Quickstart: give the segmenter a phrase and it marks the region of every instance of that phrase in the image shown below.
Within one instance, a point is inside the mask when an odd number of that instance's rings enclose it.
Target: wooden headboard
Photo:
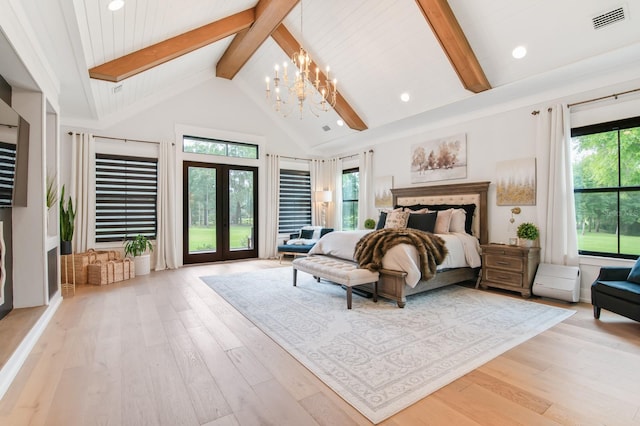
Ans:
[[[488,230],[487,195],[490,182],[486,181],[484,182],[475,182],[456,184],[401,188],[397,188],[391,189],[393,200],[393,205],[434,204],[476,204],[476,207],[472,224],[473,234],[478,237],[481,244],[488,244]]]

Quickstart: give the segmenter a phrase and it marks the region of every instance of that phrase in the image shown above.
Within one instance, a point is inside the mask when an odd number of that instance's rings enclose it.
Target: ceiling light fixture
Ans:
[[[517,59],[520,59],[525,57],[527,53],[527,49],[523,46],[517,46],[517,47],[513,49],[512,54],[513,57]]]
[[[275,96],[274,109],[286,117],[292,112],[294,105],[298,106],[301,120],[304,115],[305,105],[314,116],[319,117],[319,113],[327,111],[335,106],[337,95],[337,79],[330,80],[330,67],[326,66],[326,75],[322,74],[316,65],[315,70],[315,80],[311,74],[312,61],[308,53],[301,44],[299,51],[293,54],[290,62],[296,67],[295,76],[292,80],[288,73],[288,62],[283,63],[282,77],[279,76],[280,68],[277,63],[274,68],[275,74],[273,80]],[[269,101],[271,97],[270,78],[266,76],[266,96]],[[302,1],[300,5],[301,34],[303,34],[302,9]]]
[[[111,11],[116,11],[120,9],[124,6],[124,0],[111,0],[108,5],[108,9]]]
[[[401,94],[400,99],[404,102],[408,102],[410,100],[410,96],[409,93],[406,92]]]

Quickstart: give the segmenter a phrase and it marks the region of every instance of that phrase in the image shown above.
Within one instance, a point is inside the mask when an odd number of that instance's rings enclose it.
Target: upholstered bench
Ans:
[[[379,273],[370,271],[366,269],[360,269],[356,263],[351,261],[345,260],[330,256],[320,255],[312,255],[307,257],[294,259],[292,263],[293,269],[293,285],[297,286],[297,271],[299,270],[313,275],[318,282],[322,278],[335,283],[340,284],[346,287],[347,295],[347,308],[351,310],[352,302],[352,287],[369,283],[373,284],[373,300],[377,303],[377,282],[379,278]]]

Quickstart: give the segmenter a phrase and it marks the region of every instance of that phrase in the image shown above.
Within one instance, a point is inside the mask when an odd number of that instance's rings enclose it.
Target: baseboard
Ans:
[[[54,315],[62,301],[60,291],[51,299],[47,308],[28,333],[5,364],[0,371],[0,398],[1,400],[18,373],[28,356]]]

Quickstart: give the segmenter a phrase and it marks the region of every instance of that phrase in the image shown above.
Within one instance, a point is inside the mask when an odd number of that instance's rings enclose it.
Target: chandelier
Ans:
[[[299,50],[292,55],[290,61],[296,70],[292,79],[288,73],[288,62],[283,63],[281,75],[279,65],[275,64],[273,81],[275,98],[273,104],[274,109],[286,117],[293,111],[296,105],[302,120],[305,108],[317,117],[336,105],[337,89],[337,79],[330,80],[330,67],[326,66],[326,76],[314,63],[301,43]],[[267,100],[271,100],[270,78],[266,76],[266,94]],[[302,1],[301,4],[301,35],[302,33]],[[315,75],[310,71],[315,67]]]

